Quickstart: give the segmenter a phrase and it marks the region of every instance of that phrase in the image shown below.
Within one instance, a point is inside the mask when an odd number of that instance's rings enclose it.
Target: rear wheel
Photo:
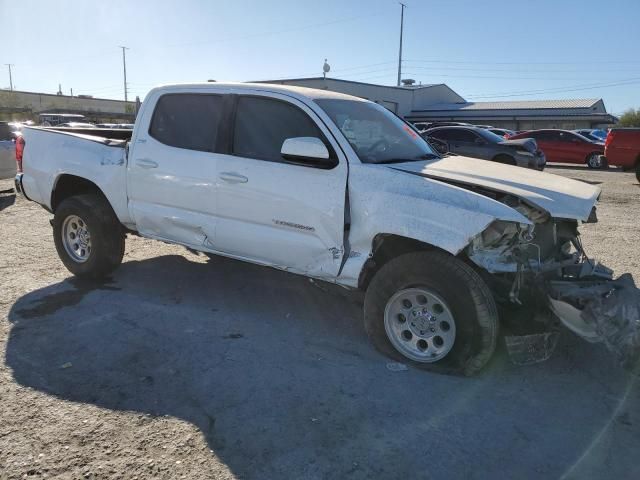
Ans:
[[[601,169],[606,168],[606,164],[603,159],[602,153],[594,152],[589,154],[586,161],[588,167],[594,169]]]
[[[125,238],[124,231],[108,202],[102,196],[93,194],[73,196],[64,200],[56,210],[53,222],[54,241],[58,255],[65,266],[70,272],[79,277],[98,278],[102,277],[113,271],[121,263],[124,253]]]
[[[364,313],[366,331],[375,347],[389,357],[432,371],[470,375],[477,373],[490,359],[495,349],[498,331],[498,317],[496,305],[487,285],[473,269],[457,258],[442,252],[415,252],[400,256],[388,262],[376,273],[366,292]]]
[[[640,163],[637,164],[635,172],[636,172],[636,177],[639,183],[640,183]]]

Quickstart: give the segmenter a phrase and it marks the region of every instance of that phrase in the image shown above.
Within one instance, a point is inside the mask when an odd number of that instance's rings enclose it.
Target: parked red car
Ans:
[[[605,155],[609,164],[621,167],[626,170],[635,169],[638,181],[640,181],[640,128],[612,128],[608,134],[605,143]]]
[[[583,136],[569,130],[546,129],[548,130],[537,130],[525,132],[509,137],[510,140],[524,138],[533,138],[537,141],[538,146],[544,153],[548,162],[554,162],[586,164],[591,168],[605,168],[607,164],[603,157],[604,153],[604,143],[593,141]]]

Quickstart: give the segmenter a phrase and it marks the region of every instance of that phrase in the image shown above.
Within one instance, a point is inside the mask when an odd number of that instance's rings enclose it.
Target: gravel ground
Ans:
[[[211,260],[178,247],[129,236],[124,263],[107,285],[81,284],[71,278],[56,256],[46,211],[7,192],[0,194],[0,434],[0,478],[254,478],[258,479],[385,478],[640,478],[640,390],[637,379],[620,370],[603,346],[589,344],[567,333],[550,361],[529,367],[513,367],[502,349],[480,377],[462,378],[431,374],[416,370],[390,371],[386,360],[370,346],[363,330],[358,297],[345,291],[274,270],[220,258]],[[620,273],[630,272],[640,279],[639,229],[640,188],[633,174],[556,167],[549,171],[601,185],[600,223],[581,227],[587,251]],[[11,187],[11,181],[0,181],[0,191]]]

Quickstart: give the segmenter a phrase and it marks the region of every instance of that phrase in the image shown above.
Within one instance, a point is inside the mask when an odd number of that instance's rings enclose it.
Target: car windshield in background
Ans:
[[[581,140],[586,142],[589,143],[593,143],[600,142],[600,140],[598,138],[597,140],[587,136],[579,133],[573,132],[573,134]]]
[[[476,129],[475,131],[482,136],[487,140],[492,143],[494,143],[501,142],[505,140],[505,138],[485,129]]]
[[[354,100],[316,99],[315,101],[328,115],[344,135],[362,162],[367,163],[386,163],[439,158],[439,156],[423,138],[411,127],[384,107],[374,103]]]

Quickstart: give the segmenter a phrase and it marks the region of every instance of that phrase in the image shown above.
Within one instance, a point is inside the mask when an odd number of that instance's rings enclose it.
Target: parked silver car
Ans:
[[[15,139],[19,129],[15,124],[6,122],[0,122],[0,179],[13,178],[16,174],[15,145]]]

